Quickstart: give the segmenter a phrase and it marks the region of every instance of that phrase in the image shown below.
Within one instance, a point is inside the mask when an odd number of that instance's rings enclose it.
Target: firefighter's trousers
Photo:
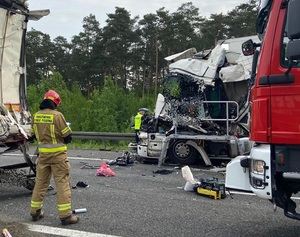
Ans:
[[[65,157],[60,156],[58,160],[56,156],[54,159],[44,157],[40,157],[39,156],[37,166],[36,181],[32,196],[31,203],[31,207],[30,211],[31,215],[35,215],[37,210],[41,209],[43,205],[43,201],[50,184],[50,180],[53,175],[57,191],[57,199],[59,218],[64,219],[72,214],[71,203],[70,175],[70,165],[66,155]]]

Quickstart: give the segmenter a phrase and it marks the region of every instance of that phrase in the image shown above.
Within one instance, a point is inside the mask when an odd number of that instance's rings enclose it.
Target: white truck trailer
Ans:
[[[10,164],[0,167],[0,182],[5,183],[10,180],[9,175],[19,179],[12,182],[22,182],[22,185],[31,190],[34,186],[35,168],[35,157],[29,155],[28,146],[28,140],[30,136],[31,118],[27,102],[26,66],[25,47],[25,41],[27,29],[27,24],[29,20],[37,20],[49,14],[49,10],[31,11],[28,8],[29,4],[27,0],[1,0],[0,3],[0,144],[1,154],[17,150],[22,150],[24,157],[24,162],[16,164]],[[16,176],[15,170],[28,168],[28,172],[23,176]]]

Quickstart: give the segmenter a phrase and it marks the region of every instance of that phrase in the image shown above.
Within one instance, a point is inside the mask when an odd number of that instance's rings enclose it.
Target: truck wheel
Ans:
[[[175,162],[185,165],[190,165],[195,163],[199,155],[195,148],[191,146],[186,144],[186,140],[176,140],[171,146],[168,151],[168,154],[169,158]]]

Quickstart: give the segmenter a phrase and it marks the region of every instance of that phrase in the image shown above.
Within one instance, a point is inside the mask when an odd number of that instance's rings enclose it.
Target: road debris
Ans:
[[[81,165],[81,167],[79,168],[84,169],[98,169],[99,167],[99,165],[90,165],[89,163],[85,162],[79,162]]]
[[[174,170],[161,169],[163,170],[157,170],[152,172],[155,174],[159,174],[166,175],[174,172]]]
[[[127,151],[123,151],[123,154],[122,155],[117,157],[115,161],[115,164],[125,166],[134,164],[135,159],[135,155],[131,152]]]
[[[6,237],[12,237],[12,236],[9,231],[8,231],[5,227],[2,231],[3,236]]]
[[[96,174],[96,176],[103,176],[107,177],[112,176],[116,176],[116,174],[108,167],[107,166],[106,162],[103,162],[100,167],[101,168],[97,169]]]
[[[86,213],[87,209],[85,208],[82,208],[78,209],[74,209],[72,212],[75,214],[82,213]]]
[[[80,182],[77,182],[76,187],[85,188],[89,187],[89,185],[82,181],[78,181]]]

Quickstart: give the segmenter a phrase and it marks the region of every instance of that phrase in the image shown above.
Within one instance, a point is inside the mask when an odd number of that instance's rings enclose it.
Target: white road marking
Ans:
[[[96,233],[81,231],[68,229],[55,227],[51,227],[47,226],[30,224],[24,224],[29,228],[27,229],[34,232],[38,232],[40,233],[56,235],[59,233],[59,236],[68,237],[111,237],[121,237],[119,236],[109,235]]]
[[[69,159],[80,160],[91,160],[95,161],[104,160],[111,160],[108,158],[91,158],[77,157],[72,157],[68,156]]]
[[[74,157],[68,156],[69,159],[80,160],[89,160],[93,161],[106,160],[111,160],[115,158],[95,158],[79,157]],[[23,156],[23,154],[14,154],[9,153],[5,154],[1,154],[4,156]]]

